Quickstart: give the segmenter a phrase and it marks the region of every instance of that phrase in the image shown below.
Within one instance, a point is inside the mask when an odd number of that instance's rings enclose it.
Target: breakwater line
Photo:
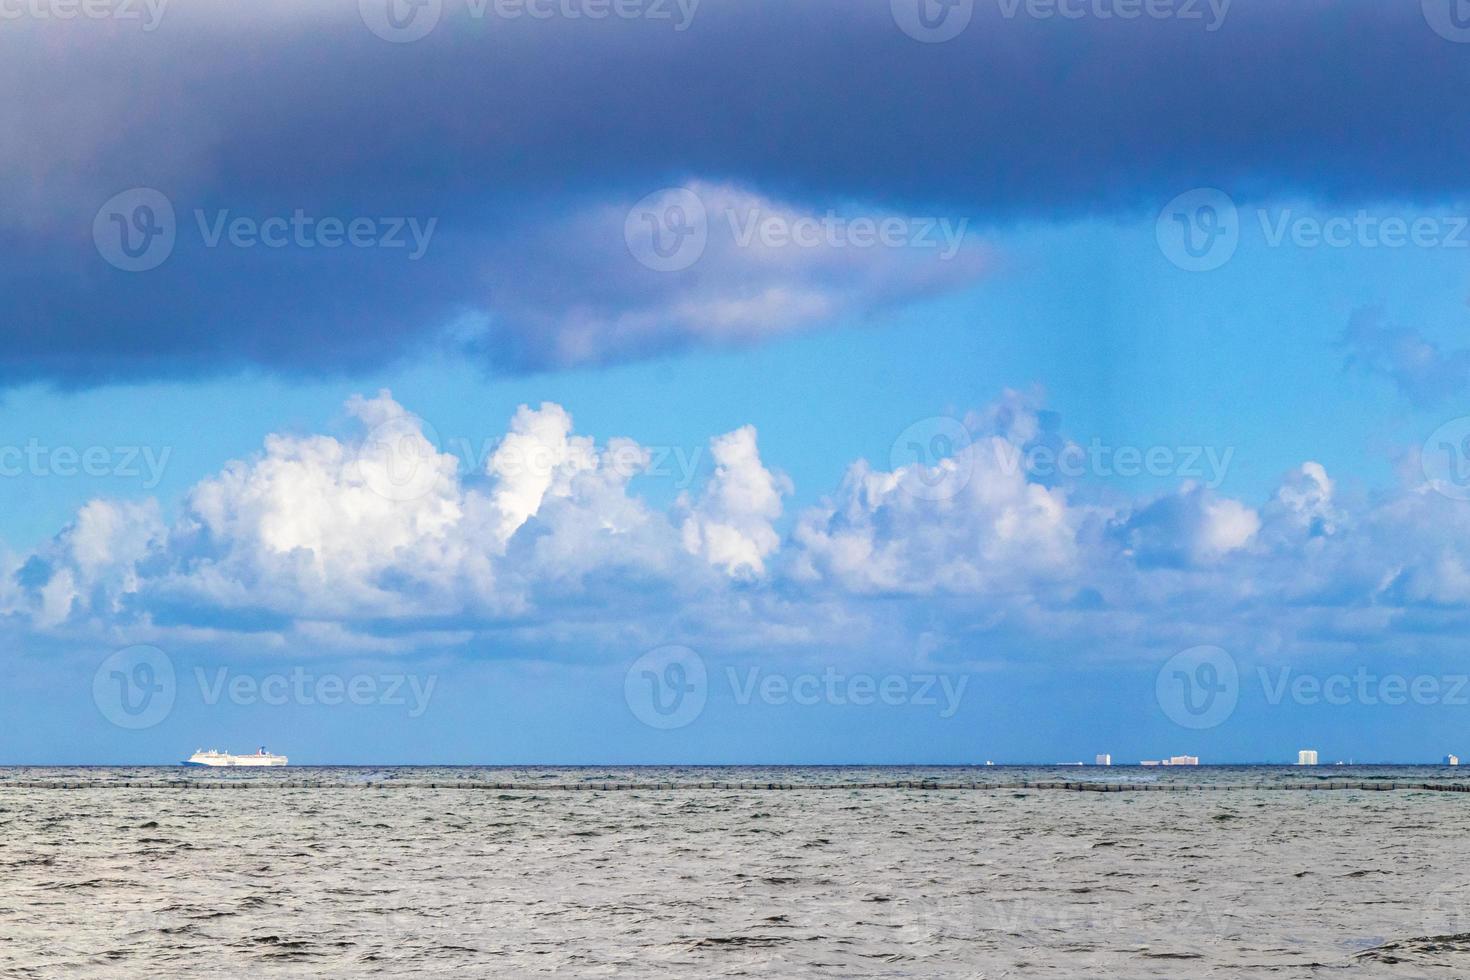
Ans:
[[[1470,782],[1380,781],[1327,780],[1315,782],[1154,783],[1085,781],[1025,781],[970,783],[904,780],[830,783],[745,781],[592,781],[530,783],[459,780],[412,781],[366,781],[358,783],[330,783],[290,780],[244,778],[224,780],[117,780],[93,782],[60,780],[0,780],[0,792],[10,789],[55,790],[166,790],[189,791],[294,789],[330,790],[423,790],[490,791],[520,793],[555,792],[654,792],[704,790],[727,791],[804,791],[813,792],[899,790],[939,792],[1058,791],[1109,793],[1158,792],[1305,791],[1393,791],[1470,792]]]

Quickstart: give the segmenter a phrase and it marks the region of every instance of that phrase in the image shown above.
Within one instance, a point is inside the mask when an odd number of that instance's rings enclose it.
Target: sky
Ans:
[[[0,712],[0,763],[175,763],[197,748],[276,749],[300,763],[1041,763],[1199,755],[1205,762],[1288,761],[1314,747],[1325,761],[1428,761],[1470,753],[1470,309],[1470,104],[1470,17],[1456,1],[866,0],[475,0],[231,3],[29,0],[0,11],[0,321]]]

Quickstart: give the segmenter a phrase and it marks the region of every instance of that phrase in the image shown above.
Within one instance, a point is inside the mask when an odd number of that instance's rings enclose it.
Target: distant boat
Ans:
[[[245,767],[284,766],[288,764],[287,757],[270,753],[262,746],[255,754],[237,755],[219,752],[216,748],[208,751],[198,750],[182,765],[214,767]]]

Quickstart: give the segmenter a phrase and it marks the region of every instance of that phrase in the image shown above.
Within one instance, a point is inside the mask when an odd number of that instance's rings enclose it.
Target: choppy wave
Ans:
[[[1409,792],[1049,793],[898,790],[770,793],[694,789],[690,784],[711,780],[841,782],[861,778],[964,782],[1018,777],[1016,770],[837,768],[787,769],[289,769],[285,771],[188,774],[187,778],[318,781],[262,794],[19,787],[46,778],[100,786],[159,774],[149,769],[4,770],[0,781],[0,976],[210,977],[615,975],[1025,977],[1470,976],[1470,892],[1459,859],[1470,833],[1470,803],[1464,795]],[[562,793],[538,791],[538,783],[654,778],[680,787],[661,791]],[[365,785],[427,778],[513,782],[524,789],[472,793]],[[1240,779],[1239,771],[1111,771],[1153,780]],[[1336,770],[1252,772],[1259,779],[1345,778]],[[1457,773],[1384,769],[1382,779],[1454,778]]]
[[[1176,767],[983,766],[400,766],[296,766],[235,769],[179,766],[91,767],[0,767],[0,784],[46,782],[88,785],[106,785],[131,781],[158,782],[240,780],[258,784],[287,783],[326,787],[402,783],[477,783],[534,786],[571,783],[616,784],[776,783],[802,785],[866,784],[875,782],[912,781],[956,787],[1046,780],[1150,784],[1290,784],[1337,781],[1462,783],[1470,787],[1470,766],[1325,766],[1310,768],[1280,765],[1183,766]]]

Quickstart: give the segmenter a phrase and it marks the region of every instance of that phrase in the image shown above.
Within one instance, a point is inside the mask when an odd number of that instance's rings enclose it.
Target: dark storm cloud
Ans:
[[[394,44],[371,31],[381,3],[168,3],[152,23],[120,16],[59,21],[34,0],[0,23],[0,340],[0,381],[85,384],[112,378],[195,374],[253,364],[283,371],[352,370],[458,340],[464,316],[485,318],[470,347],[494,369],[524,369],[623,358],[696,343],[756,340],[759,330],[699,330],[708,309],[757,309],[799,292],[808,326],[894,301],[899,290],[856,291],[826,263],[790,262],[775,281],[723,263],[724,250],[660,282],[665,301],[640,305],[640,276],[615,223],[584,218],[619,213],[656,188],[696,181],[781,204],[789,213],[952,216],[983,224],[1148,212],[1191,186],[1220,185],[1238,199],[1290,193],[1322,199],[1440,199],[1463,192],[1470,173],[1470,49],[1427,3],[1172,0],[977,0],[970,21],[952,40],[927,44],[900,30],[908,0],[624,4],[638,16],[571,19],[554,12],[598,10],[597,0],[542,0],[554,17],[506,16],[522,7],[445,5],[425,38]],[[99,208],[121,190],[156,188],[175,210],[176,239],[166,261],[147,272],[115,269],[93,244]],[[209,242],[219,219],[289,220],[299,209],[305,219],[373,220],[374,233],[333,247],[316,230],[278,247]],[[381,245],[388,221],[437,222],[423,254]],[[140,236],[148,219],[128,197],[115,213]],[[637,341],[600,342],[630,320],[638,325]],[[935,291],[958,288],[973,278],[932,274]],[[659,325],[676,305],[688,322]],[[575,344],[543,334],[573,328]]]

